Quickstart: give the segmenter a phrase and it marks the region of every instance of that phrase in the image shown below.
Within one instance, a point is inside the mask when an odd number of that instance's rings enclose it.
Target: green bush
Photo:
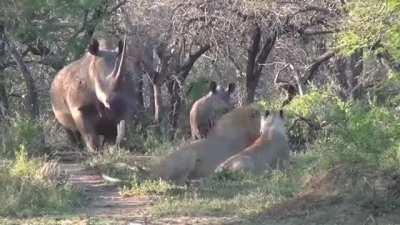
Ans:
[[[300,116],[304,118],[311,119],[316,123],[320,124],[328,123],[339,120],[343,117],[343,109],[346,104],[342,101],[334,94],[329,91],[311,90],[309,93],[303,96],[297,96],[286,108],[287,111],[290,117],[296,117]]]
[[[35,155],[43,153],[46,149],[44,145],[42,128],[36,120],[34,120],[20,116],[16,116],[15,118],[12,118],[4,122],[2,129],[0,132],[0,155],[6,157],[14,157],[16,151],[21,145],[26,147],[29,155]]]
[[[293,150],[298,151],[307,149],[309,145],[313,144],[316,139],[325,132],[325,128],[334,123],[341,120],[344,116],[343,108],[346,104],[342,101],[330,91],[324,91],[313,89],[309,91],[309,93],[303,96],[298,96],[292,100],[292,102],[284,108],[286,114],[287,122],[286,121],[290,145]]]
[[[0,202],[2,202],[0,209],[0,216],[15,216],[19,217],[24,216],[46,215],[58,213],[63,213],[71,211],[73,206],[78,205],[80,194],[72,189],[70,186],[60,185],[40,178],[40,171],[42,164],[39,160],[35,160],[29,159],[25,147],[21,147],[20,151],[15,155],[17,156],[15,161],[0,161]]]
[[[344,111],[345,117],[329,129],[325,136],[318,140],[317,146],[325,153],[325,162],[329,165],[334,165],[341,162],[349,163],[353,165],[360,164],[377,168],[400,168],[399,148],[400,138],[400,118],[388,108],[375,106],[371,107],[366,107],[356,103],[348,104]]]
[[[371,106],[355,102],[344,102],[329,91],[319,90],[311,90],[308,94],[296,97],[286,108],[289,115],[289,137],[298,143],[305,142],[309,143],[313,147],[309,148],[314,151],[321,151],[322,161],[328,167],[341,163],[347,163],[353,165],[357,164],[379,168],[399,168],[400,156],[399,148],[400,144],[400,119],[393,108],[385,106]],[[308,121],[304,123],[298,123],[300,117]]]
[[[27,178],[31,178],[35,177],[41,166],[39,161],[37,160],[31,160],[28,158],[28,154],[26,149],[24,145],[20,145],[20,149],[19,150],[16,154],[16,158],[10,170],[10,175],[14,176],[15,177]]]
[[[376,97],[375,101],[377,105],[391,107],[396,107],[400,105],[400,76],[397,75],[399,74],[390,74],[392,75],[388,79],[383,82],[378,86],[374,88],[374,93]]]

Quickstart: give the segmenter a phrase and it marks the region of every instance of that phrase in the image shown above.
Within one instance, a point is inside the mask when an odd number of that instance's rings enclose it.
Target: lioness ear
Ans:
[[[216,93],[217,89],[217,85],[215,81],[211,81],[210,84],[210,90],[214,95]]]
[[[266,110],[264,116],[267,117],[270,115],[270,111],[268,110]]]
[[[236,87],[236,84],[234,83],[229,83],[228,88],[227,90],[229,95],[233,93]]]
[[[118,54],[120,55],[122,53],[124,44],[122,40],[119,40],[118,45]]]
[[[280,117],[283,119],[284,118],[284,114],[282,108],[279,112]]]
[[[89,53],[93,55],[97,55],[99,50],[99,41],[98,43],[97,39],[93,39],[88,49]]]

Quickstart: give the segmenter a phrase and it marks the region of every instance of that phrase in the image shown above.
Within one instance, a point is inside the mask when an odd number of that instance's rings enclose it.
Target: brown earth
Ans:
[[[99,222],[99,224],[113,224],[142,225],[191,224],[205,225],[208,224],[239,224],[237,218],[219,217],[189,217],[157,218],[152,218],[149,212],[152,205],[157,199],[156,197],[139,196],[129,197],[121,197],[120,190],[116,185],[107,183],[99,172],[93,169],[84,168],[80,163],[63,163],[62,168],[69,176],[68,180],[73,186],[82,191],[87,202],[84,207],[76,209],[76,213],[82,218],[82,224],[98,224],[89,221],[106,221],[105,223]]]

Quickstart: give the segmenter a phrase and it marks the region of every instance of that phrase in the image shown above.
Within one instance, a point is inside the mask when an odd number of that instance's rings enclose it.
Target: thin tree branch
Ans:
[[[301,78],[301,82],[304,84],[308,83],[310,81],[314,78],[314,76],[318,70],[319,66],[324,62],[328,60],[332,57],[337,53],[339,49],[337,47],[336,49],[330,50],[318,57],[319,58],[314,59],[312,63],[306,67],[305,73],[303,77]]]

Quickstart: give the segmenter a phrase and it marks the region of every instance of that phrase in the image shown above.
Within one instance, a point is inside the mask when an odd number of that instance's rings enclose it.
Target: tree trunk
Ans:
[[[37,92],[33,78],[31,72],[23,61],[21,54],[18,52],[16,48],[11,41],[6,38],[6,44],[11,55],[13,59],[14,59],[22,73],[27,90],[27,96],[26,107],[29,111],[32,118],[37,118],[39,114],[38,97]]]
[[[171,109],[169,115],[169,128],[170,126],[169,133],[169,139],[172,140],[175,138],[176,132],[179,124],[178,122],[181,111],[182,101],[181,91],[179,85],[176,80],[170,80],[169,84],[168,85],[168,89],[170,96],[170,103]]]
[[[3,82],[0,77],[0,121],[2,121],[6,114],[8,110],[8,98],[5,87]]]
[[[264,42],[262,45],[261,35],[261,31],[260,27],[256,24],[250,39],[248,50],[248,57],[246,71],[246,103],[249,104],[253,102],[255,97],[256,89],[265,63],[275,43],[277,36],[277,31],[272,31],[270,36],[264,40]]]
[[[135,94],[137,94],[136,98],[138,103],[138,107],[141,107],[139,108],[144,109],[144,83],[143,79],[144,79],[142,75],[139,80],[138,78],[137,89],[137,93]]]
[[[192,68],[197,59],[207,51],[210,47],[210,45],[205,45],[200,48],[186,59],[183,64],[181,64],[176,72],[178,80],[174,79],[171,79],[168,85],[168,90],[171,96],[171,109],[169,117],[170,121],[170,139],[172,140],[175,138],[177,129],[179,124],[179,118],[181,111],[183,98],[182,100],[182,94],[183,92],[182,87]]]
[[[253,102],[255,97],[256,87],[257,89],[258,82],[255,78],[254,74],[250,76],[247,76],[246,83],[246,103],[249,104]]]
[[[161,88],[161,84],[158,82],[154,82],[153,84],[154,102],[154,121],[158,124],[160,124],[161,120],[161,113],[162,101]]]
[[[255,70],[255,66],[257,54],[259,50],[259,45],[261,37],[261,32],[260,27],[256,24],[252,34],[251,35],[249,46],[247,50],[248,54],[248,57],[246,71],[246,103],[249,104],[253,102],[254,101],[255,91],[257,84]]]

